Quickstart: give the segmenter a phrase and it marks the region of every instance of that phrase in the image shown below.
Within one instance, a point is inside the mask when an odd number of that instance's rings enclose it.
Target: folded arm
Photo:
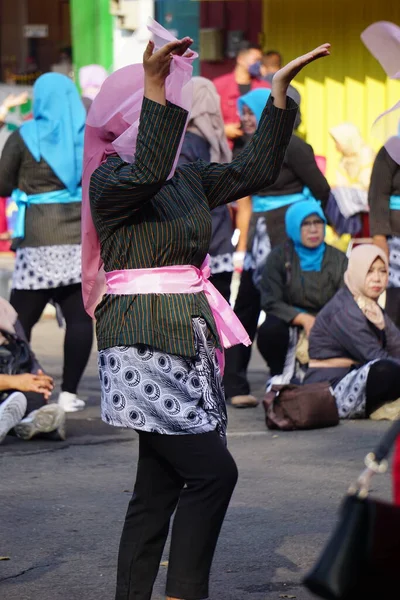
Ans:
[[[271,314],[289,324],[300,314],[299,310],[287,303],[285,291],[287,288],[287,274],[284,262],[281,252],[281,248],[278,248],[269,254],[266,265],[264,268],[260,285],[261,297],[261,307],[267,314]]]
[[[344,310],[336,314],[332,321],[331,328],[331,334],[349,355],[356,361],[363,364],[375,360],[381,359],[396,358],[388,350],[383,347],[378,338],[376,333],[360,310],[357,315],[352,311],[347,311],[344,306]]]

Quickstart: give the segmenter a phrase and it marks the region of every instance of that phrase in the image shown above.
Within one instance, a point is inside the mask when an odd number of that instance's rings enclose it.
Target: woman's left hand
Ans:
[[[274,75],[273,82],[287,89],[294,77],[306,66],[312,62],[319,59],[330,55],[330,43],[325,43],[312,51],[293,60],[281,69]]]
[[[275,105],[279,108],[286,108],[286,99],[282,96],[286,96],[286,92],[291,82],[302,69],[309,64],[319,59],[330,55],[330,43],[325,43],[312,51],[295,59],[282,68],[274,75],[272,83],[272,94],[275,101]]]

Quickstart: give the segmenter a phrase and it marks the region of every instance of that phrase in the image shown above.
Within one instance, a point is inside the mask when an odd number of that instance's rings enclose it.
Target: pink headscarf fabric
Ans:
[[[371,53],[380,63],[389,78],[394,79],[400,79],[400,27],[391,22],[382,21],[374,23],[370,26],[361,34],[361,38],[366,47]],[[376,136],[384,141],[386,150],[396,163],[400,164],[400,100],[394,106],[380,115],[375,121],[373,125],[373,131]]]
[[[82,96],[92,100],[96,97],[100,90],[102,85],[108,76],[108,72],[102,65],[93,64],[82,67],[79,71],[79,82],[82,92]]]
[[[100,92],[93,101],[86,124],[82,189],[82,290],[85,309],[93,318],[95,308],[105,292],[106,288],[103,265],[100,255],[100,243],[92,220],[89,196],[89,187],[92,174],[106,159],[109,154],[116,153],[126,162],[133,164],[134,160],[139,121],[144,93],[144,72],[142,64],[135,64],[123,68],[110,75],[103,84]],[[173,56],[169,75],[166,81],[166,99],[185,109],[190,114],[192,99],[192,62],[199,56],[195,53],[190,57]],[[176,39],[173,35],[151,19],[148,28],[153,35],[156,50]],[[178,149],[174,165],[169,178],[174,174],[184,136]]]

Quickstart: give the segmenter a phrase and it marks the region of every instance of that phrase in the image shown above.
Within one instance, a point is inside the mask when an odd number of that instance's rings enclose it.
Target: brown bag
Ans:
[[[300,385],[273,385],[270,391],[265,396],[263,403],[266,415],[266,424],[269,429],[289,430],[314,429],[339,425],[339,416],[335,400],[329,382],[322,382],[313,384]]]

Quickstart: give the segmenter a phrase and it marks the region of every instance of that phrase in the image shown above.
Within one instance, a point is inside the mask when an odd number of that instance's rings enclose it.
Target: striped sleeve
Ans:
[[[257,130],[248,146],[229,164],[201,163],[200,168],[203,188],[208,200],[211,210],[218,206],[256,193],[274,183],[280,172],[287,147],[291,138],[298,107],[293,100],[287,97],[287,108],[283,110],[275,107],[271,97],[264,110]]]
[[[129,164],[116,157],[111,157],[92,174],[90,195],[92,206],[100,216],[109,217],[114,220],[124,220],[131,212],[140,208],[146,200],[151,199],[159,190],[165,182],[171,171],[185,127],[188,113],[183,109],[170,103],[165,106],[144,98],[142,107],[134,162]]]

